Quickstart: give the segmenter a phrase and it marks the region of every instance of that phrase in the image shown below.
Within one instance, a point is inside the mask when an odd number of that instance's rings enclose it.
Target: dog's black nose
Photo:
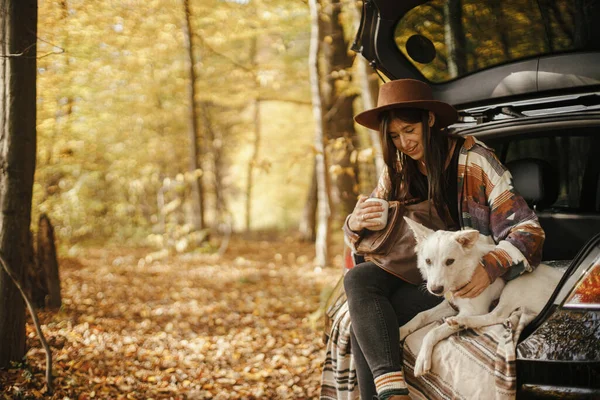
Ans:
[[[444,291],[444,287],[442,286],[432,286],[431,289],[430,289],[433,294],[439,295],[443,294]]]

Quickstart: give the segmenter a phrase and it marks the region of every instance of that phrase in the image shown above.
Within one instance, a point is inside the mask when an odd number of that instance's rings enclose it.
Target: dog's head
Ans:
[[[454,232],[446,231],[434,231],[404,216],[415,237],[417,244],[415,248],[417,255],[418,267],[423,277],[427,282],[427,290],[436,296],[442,296],[445,292],[457,290],[469,282],[473,273],[481,258],[480,252],[473,250],[479,239],[480,233],[475,230],[466,230]]]

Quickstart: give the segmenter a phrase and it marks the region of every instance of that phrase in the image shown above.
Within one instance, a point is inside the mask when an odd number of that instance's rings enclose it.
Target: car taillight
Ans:
[[[572,291],[566,299],[563,305],[566,308],[587,308],[600,309],[600,261],[598,258],[594,263],[579,280]]]

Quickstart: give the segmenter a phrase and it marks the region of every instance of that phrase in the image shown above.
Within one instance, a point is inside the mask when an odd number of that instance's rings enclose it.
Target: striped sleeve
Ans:
[[[348,224],[349,223],[350,215],[348,215],[345,221],[342,229],[344,233],[344,240],[346,244],[351,250],[354,253],[356,253],[356,246],[361,237],[360,232],[355,232],[351,230]]]
[[[486,149],[485,161],[482,166],[485,177],[486,193],[490,210],[490,230],[497,245],[495,249],[483,257],[482,263],[492,282],[501,275],[508,280],[512,279],[526,271],[531,271],[541,263],[543,245],[545,238],[545,234],[534,211],[530,209],[520,194],[515,190],[511,174],[500,162],[492,151]]]

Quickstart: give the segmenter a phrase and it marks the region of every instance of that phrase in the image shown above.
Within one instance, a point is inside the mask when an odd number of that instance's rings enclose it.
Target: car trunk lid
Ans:
[[[423,80],[431,84],[436,98],[463,109],[515,99],[537,98],[541,95],[560,95],[600,90],[600,25],[600,0],[485,0],[408,0],[401,2],[394,0],[366,0],[363,6],[362,20],[353,48],[391,79],[410,78]]]

